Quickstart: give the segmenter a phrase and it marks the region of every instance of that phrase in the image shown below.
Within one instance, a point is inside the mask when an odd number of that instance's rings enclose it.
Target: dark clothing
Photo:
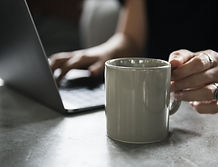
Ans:
[[[147,11],[148,21],[148,39],[146,49],[146,57],[158,58],[168,60],[168,57],[171,52],[180,49],[187,49],[194,52],[209,49],[213,50],[218,51],[218,0],[146,0]],[[123,0],[119,0],[123,3]]]

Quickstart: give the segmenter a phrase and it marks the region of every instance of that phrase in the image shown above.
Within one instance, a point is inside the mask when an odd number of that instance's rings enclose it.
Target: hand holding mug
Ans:
[[[175,92],[175,98],[179,100],[189,101],[192,106],[200,113],[207,113],[213,114],[218,113],[218,105],[217,101],[218,95],[218,91],[216,83],[218,82],[218,53],[212,50],[208,50],[197,52],[193,52],[186,50],[179,50],[171,53],[169,60],[173,69],[172,76],[171,90]]]

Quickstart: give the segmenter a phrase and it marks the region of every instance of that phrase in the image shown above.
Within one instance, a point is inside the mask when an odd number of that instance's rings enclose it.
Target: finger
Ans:
[[[71,69],[76,69],[81,67],[82,65],[81,66],[81,61],[80,57],[72,57],[72,58],[63,64],[59,67],[61,70],[61,71],[60,75],[56,78],[56,82],[59,83],[64,77]]]
[[[197,89],[205,86],[206,85],[213,83],[216,83],[218,80],[218,67],[215,68],[211,69],[210,69],[206,71],[199,73],[196,74],[188,77],[181,80],[172,82],[171,86],[171,90],[175,92],[178,91],[182,91],[188,89]]]
[[[92,75],[96,76],[101,74],[102,72],[103,74],[104,68],[104,62],[103,61],[99,61],[95,63],[89,67],[89,71],[90,71]]]
[[[202,51],[208,58],[211,64],[210,63],[211,68],[214,67],[216,67],[218,63],[218,53],[212,50],[204,50],[206,51]],[[199,53],[198,51],[197,53]]]
[[[194,53],[187,50],[183,49],[181,50],[179,50],[171,53],[169,57],[169,62],[170,62],[173,69],[177,68],[186,62],[194,56],[193,54]]]
[[[56,69],[57,69],[61,67],[68,59],[60,59],[62,60],[58,59],[60,60],[55,60],[55,62],[49,66],[51,66],[51,69],[53,73]]]
[[[215,99],[215,101],[207,102],[192,102],[191,105],[194,109],[201,114],[214,114],[218,113],[218,103]]]
[[[179,80],[186,77],[193,75],[193,74],[201,72],[206,70],[210,68],[211,66],[211,62],[208,56],[203,52],[201,52],[187,62],[178,68],[173,71],[172,74],[174,80]]]
[[[217,88],[214,84],[209,84],[211,85],[208,85],[202,88],[193,90],[182,91],[174,93],[174,96],[176,100],[185,101],[204,101],[213,100],[215,96],[214,95]]]
[[[57,69],[61,67],[64,63],[70,59],[73,55],[72,55],[68,53],[57,53],[59,54],[55,54],[50,57],[50,65],[51,69],[53,72]]]
[[[88,56],[84,54],[83,55],[79,54],[75,54],[73,57],[66,62],[60,66],[61,72],[57,79],[55,80],[58,82],[60,82],[68,72],[72,69],[83,69],[88,67],[86,66],[88,66],[98,60],[97,59],[97,58],[93,56]]]
[[[61,71],[60,75],[56,78],[56,82],[59,83],[64,77],[72,68],[68,65],[64,64],[66,65],[61,66]]]

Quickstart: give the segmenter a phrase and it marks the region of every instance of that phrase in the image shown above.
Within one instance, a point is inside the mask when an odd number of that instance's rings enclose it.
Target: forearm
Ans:
[[[130,41],[131,39],[131,41],[139,51],[143,50],[143,49],[145,45],[146,31],[147,27],[145,1],[143,0],[126,0],[126,1],[125,5],[121,11],[120,15],[120,19],[117,30],[117,33],[121,33],[127,36]]]
[[[111,37],[107,42],[101,45],[108,54],[106,55],[110,56],[107,58],[110,59],[122,57],[136,57],[140,55],[140,51],[139,50],[131,38],[126,35],[122,33],[117,33]]]
[[[114,36],[110,38],[107,42],[103,44],[104,49],[106,47],[109,52],[111,56],[110,58],[125,57],[133,57],[140,56],[144,49],[145,44],[146,30],[146,21],[145,14],[144,1],[142,0],[126,0],[125,6],[123,8],[120,13],[120,16],[118,24],[117,31]]]

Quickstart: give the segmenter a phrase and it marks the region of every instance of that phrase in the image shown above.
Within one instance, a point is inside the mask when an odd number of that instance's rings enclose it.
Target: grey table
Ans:
[[[170,124],[170,134],[168,139],[160,143],[144,145],[137,145],[125,144],[113,141],[106,136],[105,117],[104,111],[90,113],[86,113],[69,116],[64,116],[33,101],[5,87],[0,87],[0,167],[138,167],[142,166],[151,167],[174,166],[178,167],[182,166],[187,167],[192,166],[213,167],[218,166],[218,115],[201,115],[197,113],[187,104],[183,103],[179,111],[171,117]]]

